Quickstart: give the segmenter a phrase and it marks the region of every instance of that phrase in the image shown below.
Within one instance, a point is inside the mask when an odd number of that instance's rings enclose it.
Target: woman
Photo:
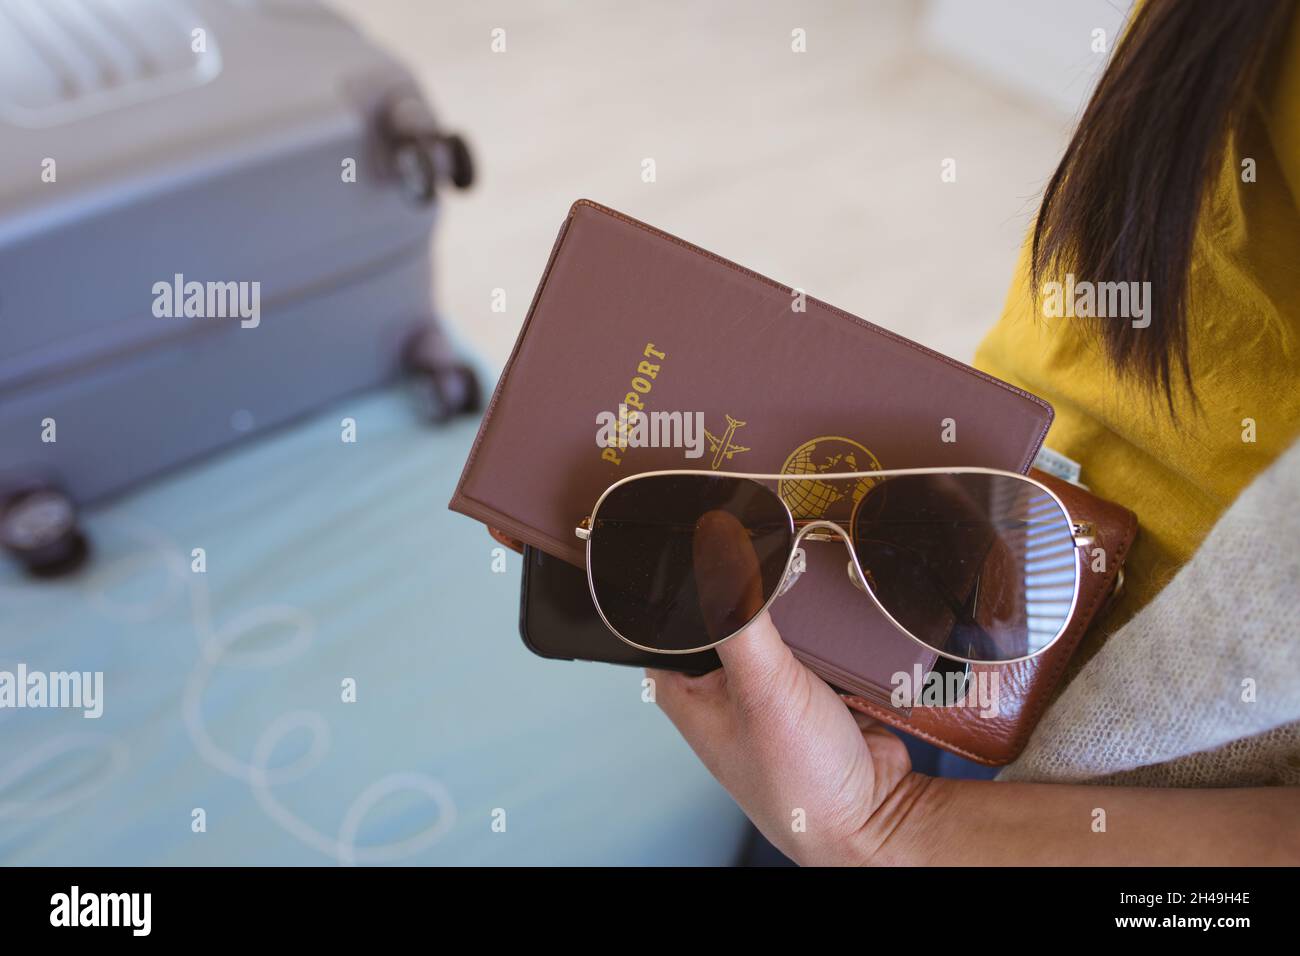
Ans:
[[[1287,453],[1300,429],[1300,23],[1294,0],[1239,5],[1189,0],[1149,0],[1139,8],[1047,189],[1002,318],[978,351],[977,365],[1052,402],[1058,415],[1047,443],[1083,466],[1083,479],[1095,493],[1133,507],[1142,528],[1126,565],[1127,591],[1078,652],[1074,676],[1002,782],[943,779],[914,773],[903,742],[884,727],[848,710],[831,689],[794,659],[766,615],[718,649],[724,669],[697,679],[656,671],[658,701],[699,755],[775,846],[802,863],[1235,864],[1300,861],[1300,643],[1292,637],[1299,614],[1300,446]],[[1149,283],[1145,315],[1107,319],[1044,318],[1042,290],[1068,276],[1074,281]]]

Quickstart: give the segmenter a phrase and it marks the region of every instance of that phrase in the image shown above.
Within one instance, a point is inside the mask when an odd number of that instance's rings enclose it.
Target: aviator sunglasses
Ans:
[[[608,487],[574,533],[585,542],[590,592],[602,620],[617,637],[640,650],[669,654],[693,653],[712,648],[743,630],[796,581],[804,566],[803,542],[843,542],[848,549],[848,576],[898,630],[928,649],[963,663],[1011,663],[1041,654],[1067,629],[1078,601],[1083,550],[1093,542],[1091,525],[1073,522],[1065,505],[1046,485],[1019,473],[980,468],[924,468],[806,475],[745,474],[682,470],[648,472],[623,479]],[[821,515],[818,503],[851,495],[853,504],[847,525],[823,518],[797,519],[787,502]]]

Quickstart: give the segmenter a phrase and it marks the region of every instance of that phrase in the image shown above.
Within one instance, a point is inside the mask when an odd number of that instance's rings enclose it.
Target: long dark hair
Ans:
[[[1031,277],[1035,296],[1046,277],[1070,271],[1089,281],[1150,282],[1150,327],[1134,329],[1130,323],[1100,320],[1094,326],[1112,366],[1163,394],[1172,413],[1175,381],[1180,379],[1195,400],[1188,360],[1188,279],[1198,218],[1206,191],[1223,164],[1225,146],[1247,117],[1272,48],[1287,27],[1297,0],[1148,0],[1140,5],[1086,109],[1060,163],[1046,187],[1032,237]]]

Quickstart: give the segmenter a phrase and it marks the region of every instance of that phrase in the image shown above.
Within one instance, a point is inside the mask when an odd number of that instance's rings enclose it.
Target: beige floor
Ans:
[[[965,361],[969,359],[984,329],[997,318],[1034,200],[1065,141],[1069,117],[1052,113],[921,49],[919,5],[902,2],[535,3],[464,0],[334,0],[370,33],[413,65],[447,125],[465,131],[476,151],[482,178],[474,191],[448,199],[437,248],[441,304],[460,335],[495,363],[505,361],[560,223],[571,200],[589,196]],[[807,53],[792,53],[789,36],[796,26],[807,31]],[[941,162],[956,158],[957,182],[941,183]],[[491,52],[491,31],[505,29],[506,53]],[[640,163],[655,159],[658,181],[643,183]],[[495,288],[506,289],[507,312],[490,310]]]

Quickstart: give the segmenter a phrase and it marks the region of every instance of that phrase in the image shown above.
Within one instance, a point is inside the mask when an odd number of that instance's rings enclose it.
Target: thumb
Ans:
[[[753,742],[747,735],[756,727],[769,727],[772,716],[786,706],[790,695],[788,691],[797,684],[801,667],[787,648],[766,611],[743,630],[715,647],[723,664],[722,668],[696,678],[673,672],[647,671],[657,684],[657,702],[712,773],[735,794],[738,781],[749,778],[749,772],[738,768],[751,767],[758,758]],[[781,734],[759,730],[759,737],[769,743],[783,739]]]
[[[782,639],[768,612],[764,612],[739,633],[716,647],[727,677],[727,686],[732,696],[742,700],[747,699],[754,700],[766,698],[789,685],[797,676],[802,667]]]

